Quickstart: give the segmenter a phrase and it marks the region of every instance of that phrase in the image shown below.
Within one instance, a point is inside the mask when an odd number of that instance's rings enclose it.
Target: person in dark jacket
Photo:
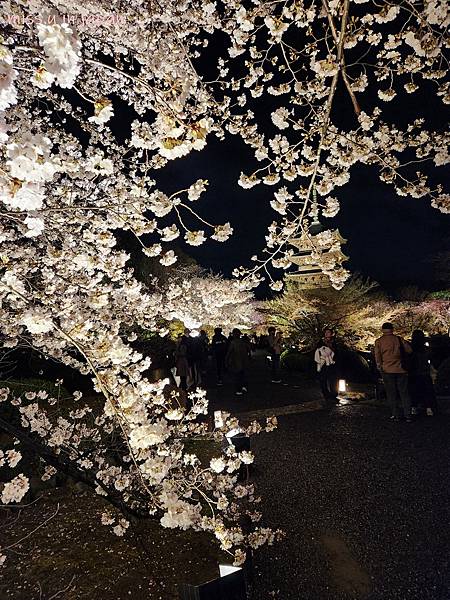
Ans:
[[[269,350],[271,358],[271,377],[272,383],[281,383],[280,372],[280,358],[282,351],[283,343],[282,334],[280,331],[276,331],[275,327],[268,327],[268,340]]]
[[[198,340],[199,340],[201,354],[200,363],[200,367],[202,375],[206,374],[208,366],[208,360],[210,345],[208,336],[206,330],[201,330]]]
[[[426,410],[427,416],[433,416],[436,409],[436,399],[430,369],[430,355],[426,344],[424,331],[419,330],[415,330],[412,335],[411,341],[412,353],[410,364],[409,377],[409,389],[412,407],[412,414],[417,414],[418,408],[421,404]]]
[[[227,338],[223,335],[221,326],[214,329],[214,334],[211,341],[211,348],[214,359],[215,360],[217,376],[217,385],[223,385],[223,375],[225,364],[225,359],[227,351],[228,346],[228,342]]]
[[[176,373],[180,380],[180,388],[186,392],[187,390],[187,380],[190,374],[190,366],[188,361],[189,333],[185,331],[185,334],[178,337],[177,345],[175,353]]]
[[[232,334],[233,337],[228,349],[225,362],[227,367],[231,373],[233,373],[235,380],[235,392],[239,397],[243,392],[247,392],[246,371],[250,359],[249,352],[249,347],[241,337],[241,330],[234,328]]]

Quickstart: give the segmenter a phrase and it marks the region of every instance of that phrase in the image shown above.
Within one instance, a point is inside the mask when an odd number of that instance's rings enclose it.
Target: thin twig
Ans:
[[[69,589],[73,582],[75,578],[75,575],[73,575],[69,583],[64,589],[60,590],[48,598],[48,600],[51,600],[55,598],[60,594],[63,593]]]
[[[53,515],[52,515],[25,536],[13,544],[9,546],[2,548],[2,551],[8,550],[23,542],[24,540],[28,538],[41,528],[44,526],[58,514],[60,506],[58,502],[56,510]]]

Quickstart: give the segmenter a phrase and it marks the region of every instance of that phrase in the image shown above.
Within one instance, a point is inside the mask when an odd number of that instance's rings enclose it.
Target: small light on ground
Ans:
[[[214,420],[215,426],[216,428],[220,428],[223,427],[224,423],[223,417],[222,415],[222,411],[214,411]]]
[[[232,565],[219,564],[219,569],[220,577],[223,577],[241,570],[243,569],[240,567],[236,567]]]

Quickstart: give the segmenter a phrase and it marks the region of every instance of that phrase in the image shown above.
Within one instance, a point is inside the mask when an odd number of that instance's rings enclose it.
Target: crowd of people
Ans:
[[[374,356],[377,369],[384,386],[385,393],[391,410],[390,418],[394,421],[399,421],[402,417],[408,422],[412,422],[412,417],[418,413],[419,409],[423,408],[428,416],[434,416],[436,408],[436,401],[431,374],[430,355],[424,332],[420,330],[414,331],[410,342],[394,334],[394,326],[390,323],[383,323],[382,328],[382,335],[375,341]],[[334,402],[338,400],[338,384],[342,367],[340,352],[332,329],[326,329],[322,339],[315,352],[318,376],[324,400]]]
[[[270,362],[270,375],[272,383],[281,384],[280,367],[280,358],[284,348],[283,334],[274,327],[268,327],[267,336],[261,337],[241,333],[239,328],[234,328],[228,336],[224,335],[221,327],[217,327],[210,341],[205,330],[193,337],[187,328],[178,339],[175,356],[175,373],[179,380],[179,387],[184,391],[201,385],[207,370],[210,356],[215,367],[217,385],[222,386],[225,372],[230,374],[234,383],[234,392],[239,397],[248,392],[247,373],[253,350],[262,345],[266,348]],[[407,341],[394,333],[394,326],[390,323],[383,323],[381,336],[376,340],[374,350],[374,360],[391,409],[391,419],[396,422],[402,417],[409,423],[422,407],[428,416],[434,416],[436,408],[436,401],[430,369],[429,351],[423,331],[417,330],[413,332],[411,340]],[[338,384],[343,372],[343,356],[342,347],[337,343],[335,333],[331,328],[327,328],[315,350],[314,357],[318,379],[325,404],[337,402],[339,393]]]
[[[180,381],[179,387],[185,391],[192,387],[201,386],[202,378],[206,373],[209,355],[213,360],[215,365],[217,378],[217,385],[222,386],[225,371],[230,372],[234,378],[235,392],[239,396],[248,391],[246,374],[254,343],[247,334],[243,334],[238,328],[234,328],[228,337],[224,335],[221,327],[216,327],[210,341],[205,330],[200,331],[199,335],[192,337],[189,330],[185,329],[184,334],[179,336],[175,356],[175,373]]]

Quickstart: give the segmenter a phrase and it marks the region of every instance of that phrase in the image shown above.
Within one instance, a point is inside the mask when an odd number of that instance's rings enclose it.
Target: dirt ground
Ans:
[[[89,492],[66,487],[45,492],[42,497],[28,507],[0,510],[0,544],[2,548],[12,547],[4,552],[8,557],[0,573],[0,600],[129,600],[174,600],[178,598],[177,587],[180,582],[196,584],[214,578],[217,573],[217,549],[205,534],[164,529],[156,522],[142,522],[130,526],[124,537],[114,536],[110,527],[101,525],[100,516],[106,506],[105,501]]]

